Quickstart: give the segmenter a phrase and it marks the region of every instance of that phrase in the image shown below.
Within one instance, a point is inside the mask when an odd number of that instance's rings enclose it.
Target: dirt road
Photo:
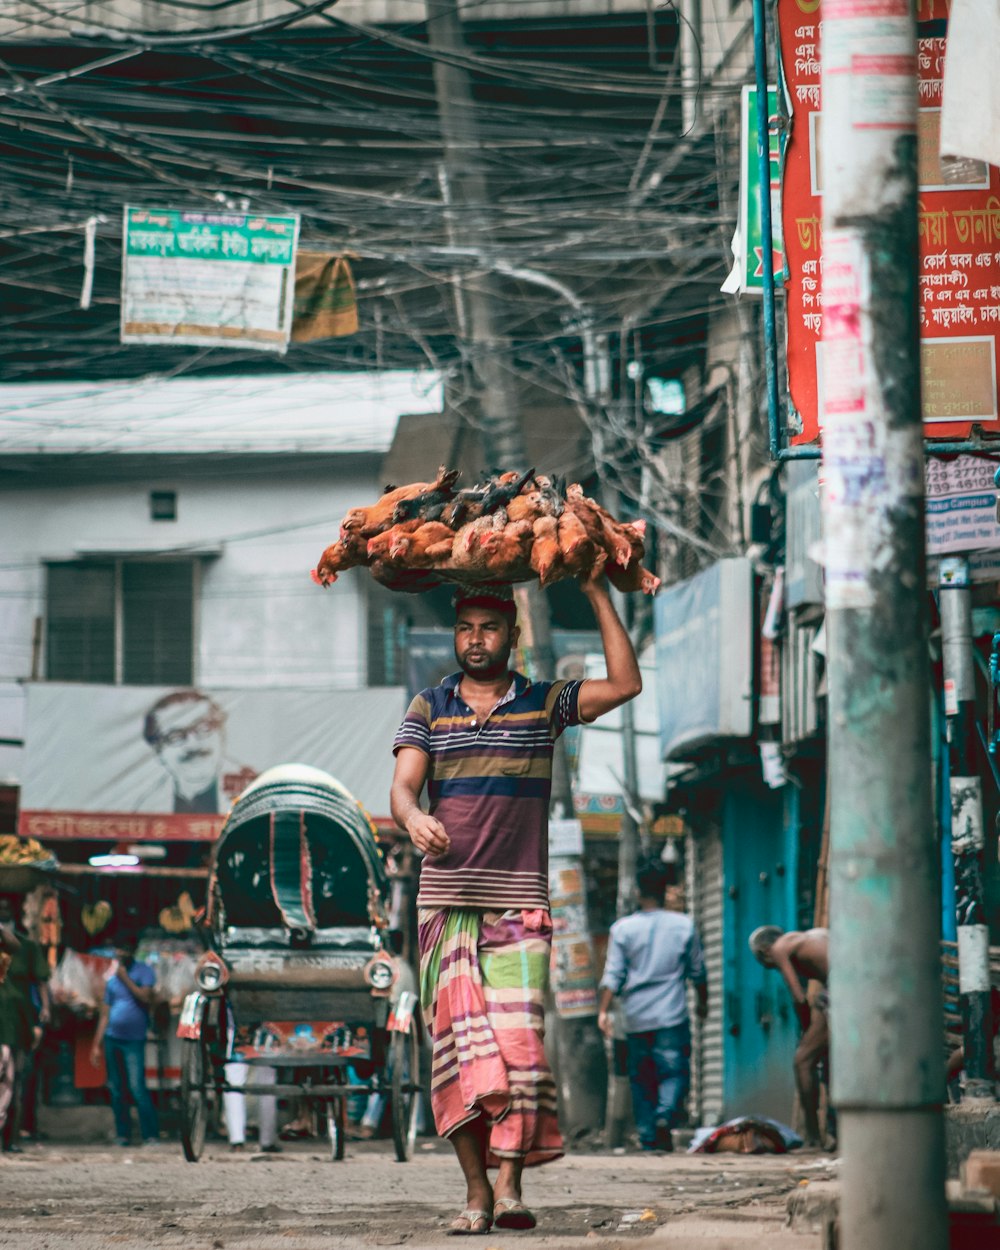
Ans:
[[[29,1147],[21,1155],[0,1155],[0,1245],[26,1250],[231,1250],[338,1250],[342,1247],[402,1246],[417,1250],[445,1245],[446,1222],[463,1207],[455,1160],[444,1142],[426,1141],[409,1164],[395,1163],[390,1142],[350,1144],[346,1161],[335,1165],[311,1143],[291,1143],[281,1155],[229,1154],[223,1142],[209,1147],[200,1164],[185,1164],[175,1143],[128,1151],[92,1145]],[[493,1232],[473,1243],[490,1250],[520,1242],[547,1250],[616,1250],[639,1241],[648,1249],[685,1246],[703,1250],[747,1250],[752,1244],[772,1250],[816,1250],[820,1238],[784,1231],[785,1196],[803,1182],[827,1179],[833,1172],[825,1156],[657,1156],[586,1153],[574,1155],[528,1175],[524,1195],[540,1216],[535,1233]]]

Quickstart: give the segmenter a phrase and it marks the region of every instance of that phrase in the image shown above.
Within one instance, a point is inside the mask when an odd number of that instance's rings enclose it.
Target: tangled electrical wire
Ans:
[[[475,422],[476,354],[489,349],[523,388],[576,400],[584,419],[609,431],[608,470],[623,493],[650,506],[637,464],[656,455],[658,435],[621,386],[614,404],[598,409],[584,393],[579,321],[604,338],[621,369],[630,353],[679,372],[697,357],[707,318],[726,301],[719,292],[732,216],[720,207],[738,178],[738,145],[729,145],[723,164],[713,134],[683,134],[678,15],[670,6],[618,17],[525,17],[517,21],[480,17],[477,4],[464,5],[465,48],[443,52],[429,36],[423,2],[412,4],[412,21],[381,27],[341,17],[333,1],[162,0],[160,30],[128,24],[128,9],[110,0],[17,0],[0,16],[0,156],[6,173],[0,195],[0,382],[220,373],[432,367],[448,381],[451,403]],[[122,213],[124,204],[301,214],[300,246],[346,253],[355,260],[361,329],[349,338],[294,344],[285,357],[237,349],[122,344],[119,340]],[[482,202],[450,195],[438,71],[444,66],[467,71],[476,113],[475,147],[466,154],[486,189]],[[497,335],[487,348],[470,340],[464,299],[488,280],[499,293]],[[738,85],[701,82],[699,107],[718,114],[736,105]],[[84,226],[97,218],[90,308],[80,308]],[[685,528],[666,506],[658,522],[666,532]],[[555,285],[534,282],[524,273],[546,274]]]

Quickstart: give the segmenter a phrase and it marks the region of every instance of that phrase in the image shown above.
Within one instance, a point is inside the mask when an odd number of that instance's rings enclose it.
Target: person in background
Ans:
[[[826,989],[829,975],[829,933],[825,928],[786,932],[777,926],[766,925],[755,929],[748,939],[750,949],[761,966],[780,971],[791,995],[802,1033],[794,1058],[795,1079],[803,1111],[806,1146],[820,1146],[824,1143],[819,1122],[819,1087],[818,1070],[829,1063],[829,995]],[[817,982],[823,989],[810,1000],[808,982]]]
[[[117,1141],[120,1146],[129,1146],[131,1132],[130,1113],[127,1098],[130,1092],[138,1110],[141,1138],[146,1145],[156,1142],[159,1136],[157,1117],[145,1080],[145,1048],[150,1019],[150,1009],[155,999],[155,975],[153,969],[135,958],[136,940],[131,934],[121,934],[115,939],[114,948],[117,966],[107,983],[90,1056],[93,1064],[98,1066],[103,1046]]]
[[[13,1048],[7,1043],[0,1041],[0,1135],[5,1127],[13,1097],[15,1073]],[[18,951],[20,945],[16,936],[9,927],[0,924],[0,988],[4,983],[15,953]]]
[[[38,1108],[40,1077],[41,1050],[46,1028],[42,1022],[43,1007],[42,996],[37,984],[31,986],[31,1000],[35,1018],[33,1029],[33,1046],[26,1055],[21,1083],[21,1094],[19,1102],[20,1116],[20,1131],[19,1135],[22,1140],[37,1141],[41,1139],[38,1126]]]
[[[13,912],[9,900],[0,898],[0,947],[10,959],[6,974],[0,981],[0,1146],[5,1152],[20,1153],[19,1136],[24,1072],[31,1052],[38,1043],[41,1028],[49,1022],[50,1010],[48,987],[49,968],[40,946],[15,928]],[[38,997],[38,1008],[33,1000],[33,991]]]
[[[273,1084],[278,1081],[278,1070],[270,1065],[250,1064],[246,1061],[245,1049],[254,1052],[271,1049],[275,1040],[272,1033],[264,1026],[257,1030],[247,1045],[244,1034],[238,1034],[231,1014],[228,1022],[229,1054],[225,1068],[226,1081],[230,1085],[244,1088],[258,1082],[262,1085]],[[246,1095],[236,1091],[229,1091],[223,1094],[223,1104],[228,1138],[231,1152],[242,1152],[246,1141]],[[281,1148],[277,1143],[277,1097],[272,1095],[256,1096],[259,1147],[262,1153],[281,1153]]]
[[[673,1149],[672,1134],[688,1087],[690,1066],[690,1025],[685,982],[690,981],[696,988],[698,1018],[704,1018],[708,1010],[707,982],[700,941],[691,919],[683,913],[663,908],[668,875],[660,863],[651,863],[638,872],[639,911],[612,924],[598,1007],[598,1025],[607,1037],[614,1034],[609,1011],[614,995],[620,994],[626,1017],[628,1064],[635,1120],[641,1147],[648,1151]]]

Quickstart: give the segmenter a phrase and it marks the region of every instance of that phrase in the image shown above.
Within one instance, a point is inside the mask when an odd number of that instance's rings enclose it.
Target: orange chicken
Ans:
[[[315,569],[311,571],[312,580],[318,585],[327,586],[334,584],[339,574],[347,569],[367,563],[367,552],[365,543],[350,542],[339,539],[324,551]]]
[[[636,562],[625,568],[610,558],[605,565],[605,571],[610,582],[620,591],[625,593],[639,591],[651,595],[655,594],[660,584],[660,579],[653,573]]]
[[[389,558],[392,563],[415,569],[427,569],[448,560],[451,556],[455,535],[449,526],[437,521],[426,521],[410,533],[400,535],[389,550]]]
[[[507,514],[510,521],[527,521],[533,524],[536,519],[544,514],[545,510],[542,493],[537,490],[531,490],[514,497],[506,506]]]
[[[526,580],[530,575],[530,557],[533,531],[531,523],[525,520],[509,522],[504,528],[488,531],[480,537],[480,547],[484,555],[484,563],[493,581],[515,581]]]
[[[487,577],[486,552],[482,549],[481,540],[485,534],[502,529],[506,523],[506,513],[501,510],[496,513],[480,517],[463,525],[455,535],[449,567],[456,572],[470,576],[475,580],[482,580]]]
[[[604,551],[598,548],[589,536],[586,528],[579,516],[568,508],[558,520],[558,541],[565,568],[569,575],[587,577],[597,571],[598,552],[603,557]]]
[[[593,499],[584,495],[580,484],[572,484],[567,491],[567,507],[578,515],[586,526],[591,539],[606,550],[610,558],[625,568],[636,558],[634,548],[635,533],[614,519],[604,508]],[[642,559],[641,539],[638,559]]]
[[[402,537],[418,529],[424,522],[418,518],[393,525],[367,540],[367,552],[369,560],[384,559],[388,556],[394,544]]]
[[[545,587],[560,576],[563,570],[563,561],[558,539],[558,520],[553,516],[541,516],[535,522],[533,528],[533,541],[530,560],[531,569],[538,575],[541,586]]]
[[[388,489],[373,506],[350,509],[341,523],[341,538],[356,531],[366,537],[372,537],[386,529],[392,524],[394,510],[399,503],[436,490],[441,490],[449,480],[454,481],[455,473],[450,473],[441,465],[434,483],[419,482],[400,487]]]

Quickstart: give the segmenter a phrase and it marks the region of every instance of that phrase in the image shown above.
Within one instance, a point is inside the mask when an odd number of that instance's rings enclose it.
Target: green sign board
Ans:
[[[760,293],[763,289],[763,234],[761,224],[761,192],[757,132],[757,87],[744,86],[742,92],[741,127],[741,169],[739,223],[733,246],[736,263],[723,290]],[[770,196],[772,223],[772,251],[775,286],[781,286],[787,277],[785,256],[782,242],[780,186],[785,137],[774,125],[768,127],[769,145],[770,185],[767,189]],[[777,115],[778,97],[777,88],[768,88],[768,117],[773,118]]]
[[[229,345],[284,352],[288,345],[293,307],[295,260],[299,221],[297,216],[126,207],[124,213],[121,341],[150,343],[175,342],[203,345]]]

